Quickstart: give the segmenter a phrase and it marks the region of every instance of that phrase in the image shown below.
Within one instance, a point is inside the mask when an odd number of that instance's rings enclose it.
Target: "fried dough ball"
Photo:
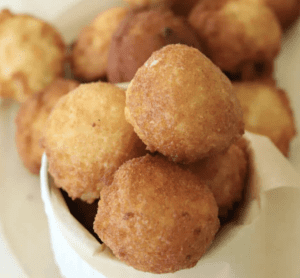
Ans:
[[[170,10],[164,9],[155,9],[147,10],[143,10],[133,11],[127,15],[126,19],[121,23],[113,37],[108,58],[108,80],[113,83],[127,82],[131,81],[139,67],[141,67],[151,55],[155,51],[160,49],[164,46],[169,44],[180,43],[195,47],[195,48],[200,49],[201,47],[195,32],[187,23],[183,18],[174,15]]]
[[[291,141],[296,134],[295,122],[288,98],[285,91],[275,87],[275,85],[265,84],[257,82],[241,82],[237,83],[234,83],[234,89],[241,104],[243,111],[245,125],[245,129],[251,132],[257,133],[269,137],[271,140],[285,156],[288,156],[289,150],[289,145]]]
[[[183,45],[169,45],[154,53],[137,72],[126,92],[126,105],[125,112],[126,118],[134,127],[137,134],[147,146],[148,150],[152,152],[158,151],[176,162],[191,163],[208,156],[226,149],[243,134],[244,130],[241,107],[232,89],[231,83],[225,75],[207,58],[197,49]]]
[[[33,94],[42,90],[53,81],[57,78],[63,76],[64,72],[65,52],[65,46],[61,36],[51,25],[41,20],[28,15],[20,14],[14,15],[7,10],[3,10],[0,15],[0,52],[1,56],[0,69],[0,97],[7,98],[11,98],[21,102],[25,101],[29,95]]]
[[[114,7],[99,14],[89,25],[82,29],[72,49],[71,60],[72,69],[75,76],[80,79],[86,81],[93,81],[105,78],[107,73],[108,53],[112,37],[118,26],[128,12],[128,8],[122,7]]]
[[[25,102],[21,104],[15,119],[16,127],[15,139],[18,153],[25,167],[33,174],[39,174],[42,155],[44,151],[39,142],[42,136],[44,125],[52,109],[61,97],[77,87],[80,84],[76,81],[59,78],[49,85],[41,92],[29,96]]]
[[[170,4],[175,0],[123,0],[126,2],[133,8],[137,8],[152,7],[166,7],[170,6]]]
[[[219,227],[218,212],[217,205],[212,193],[204,183],[199,181],[195,175],[160,156],[153,157],[149,154],[144,157],[133,159],[123,164],[116,172],[113,183],[102,190],[94,225],[94,230],[105,244],[109,247],[118,258],[136,269],[148,272],[159,273],[174,272],[181,269],[193,267],[203,255],[212,242]]]
[[[264,75],[270,75],[273,70],[273,65],[274,59],[279,52],[281,45],[281,39],[282,33],[280,25],[274,13],[267,6],[251,1],[227,0],[214,1],[208,0],[202,0],[194,7],[189,16],[189,22],[197,31],[204,45],[205,53],[214,63],[230,76],[239,76],[240,80],[254,80]]]
[[[0,16],[0,23],[6,19],[13,17],[13,14],[7,9],[3,9],[2,11],[1,9]]]
[[[298,0],[260,0],[265,2],[275,13],[280,22],[283,29],[287,29],[289,27],[299,18],[300,10],[300,1]]]
[[[145,154],[145,146],[134,132],[132,126],[126,122],[124,113],[125,101],[125,92],[121,89],[111,84],[102,82],[92,83],[83,84],[65,96],[61,98],[49,116],[46,126],[42,143],[45,148],[49,163],[49,172],[53,177],[56,185],[65,190],[72,199],[80,198],[84,201],[90,203],[99,198],[100,191],[105,185],[109,185],[117,168],[127,160]]]
[[[244,148],[240,147],[239,143],[235,144],[232,144],[226,152],[211,156],[197,162],[187,165],[181,166],[197,175],[200,181],[204,181],[209,187],[213,193],[219,208],[219,217],[225,217],[228,215],[228,211],[232,209],[234,204],[242,200],[242,194],[245,186],[247,170],[247,155]],[[242,137],[239,141],[246,141]],[[248,144],[243,142],[242,142],[242,144]]]
[[[291,26],[294,22],[298,19],[300,11],[300,1],[298,0],[248,0],[246,1],[251,1],[258,2],[261,4],[267,5],[276,15],[281,25],[284,30]]]

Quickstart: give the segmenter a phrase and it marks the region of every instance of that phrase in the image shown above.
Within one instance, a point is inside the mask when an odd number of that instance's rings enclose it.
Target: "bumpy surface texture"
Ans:
[[[147,154],[145,157],[133,159],[123,164],[116,173],[112,184],[102,190],[97,213],[94,224],[95,231],[99,236],[112,250],[119,259],[139,270],[156,273],[174,272],[181,269],[193,267],[205,252],[211,243],[219,227],[218,212],[216,201],[208,187],[190,172],[182,169],[177,165],[160,156],[153,157]]]
[[[126,92],[126,103],[125,114],[128,121],[133,125],[136,132],[151,152],[158,151],[176,162],[190,163],[202,158],[226,149],[243,134],[244,130],[241,107],[232,89],[231,83],[223,73],[208,59],[196,49],[179,44],[167,46],[153,54],[147,62],[139,69]]]
[[[41,163],[41,158],[44,151],[39,142],[42,136],[46,121],[51,111],[59,99],[70,91],[74,89],[80,84],[75,81],[59,78],[52,83],[40,92],[32,95],[23,103],[21,105],[19,109],[15,120],[16,126],[16,135],[15,133],[16,144],[19,155],[27,169],[34,174],[39,174]]]
[[[115,170],[124,162],[129,159],[145,154],[145,146],[134,132],[132,126],[126,122],[124,114],[125,100],[125,92],[112,84],[106,83],[99,82],[80,85],[79,87],[60,99],[47,120],[43,142],[49,162],[49,172],[54,178],[56,185],[64,189],[72,199],[79,198],[87,202],[91,202],[98,198],[101,190],[104,186],[111,183]]]
[[[0,53],[1,57],[0,70],[0,97],[16,99],[17,101],[24,102],[28,96],[43,89],[58,77],[63,76],[64,72],[65,54],[65,46],[61,36],[51,25],[41,20],[28,15],[20,14],[13,15],[7,10],[0,12]]]
[[[237,144],[231,145],[227,152],[212,156],[191,164],[183,166],[184,168],[189,170],[194,173],[198,177],[200,181],[205,181],[213,193],[219,208],[219,217],[226,217],[229,210],[233,209],[234,204],[242,200],[243,192],[245,185],[248,166],[247,153],[245,153],[245,149],[239,146],[240,142],[245,139],[241,138]],[[245,146],[247,143],[242,142]]]

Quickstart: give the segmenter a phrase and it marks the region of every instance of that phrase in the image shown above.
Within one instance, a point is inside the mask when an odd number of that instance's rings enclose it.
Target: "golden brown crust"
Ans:
[[[274,85],[257,82],[241,82],[239,83],[234,83],[234,88],[241,103],[244,115],[245,129],[258,134],[264,135],[270,138],[271,140],[285,156],[288,156],[289,150],[289,144],[296,134],[296,131],[293,113],[289,101],[288,97],[285,91],[278,88]]]
[[[8,9],[4,9],[0,11],[0,23],[4,23],[2,22],[7,19],[12,17],[13,15]]]
[[[46,125],[44,137],[42,142],[44,146],[49,162],[49,172],[54,178],[56,185],[64,189],[72,199],[79,198],[90,203],[97,199],[102,188],[111,183],[115,170],[124,162],[129,159],[145,154],[145,146],[134,132],[132,126],[126,122],[124,114],[125,100],[125,94],[123,90],[109,83],[98,82],[80,85],[79,87],[60,99],[50,115]]]
[[[18,153],[26,168],[33,174],[39,174],[41,163],[41,158],[44,151],[39,143],[46,120],[52,109],[59,99],[61,97],[78,86],[80,84],[75,81],[63,79],[57,79],[43,90],[44,91],[29,96],[25,102],[21,104],[15,120],[16,126],[16,132],[15,136],[17,149]]]
[[[0,76],[0,97],[17,99],[17,101],[24,102],[28,96],[42,90],[54,80],[59,77],[63,76],[64,72],[65,52],[65,46],[62,38],[55,28],[43,21],[28,15],[20,14],[14,15],[7,12],[3,13],[7,15],[5,20],[0,20],[0,51],[1,55]]]
[[[242,194],[245,186],[248,160],[246,151],[247,141],[242,137],[236,144],[231,145],[229,149],[225,153],[221,153],[204,159],[188,165],[182,166],[196,175],[199,179],[207,184],[213,193],[219,208],[219,217],[227,217],[228,211],[232,209],[234,204],[242,200]]]
[[[155,51],[160,49],[164,46],[169,44],[180,43],[192,46],[198,49],[201,49],[197,34],[182,17],[175,16],[169,9],[142,9],[144,10],[131,11],[120,25],[113,37],[108,58],[108,80],[113,83],[127,82],[131,81],[139,67],[141,67],[151,55]]]
[[[160,156],[154,156],[146,155],[146,156],[128,161],[121,166],[116,173],[112,184],[102,190],[94,225],[94,230],[119,259],[139,270],[156,273],[174,272],[181,269],[193,267],[205,252],[211,243],[219,227],[218,210],[214,197],[206,185],[190,172],[182,169],[177,165]]]
[[[244,133],[244,128],[241,106],[232,90],[231,83],[223,73],[208,59],[196,49],[179,44],[177,45],[170,45],[154,53],[138,71],[130,84],[126,93],[126,103],[125,114],[127,119],[134,127],[136,132],[151,152],[158,151],[176,162],[191,163],[209,155],[225,150]]]
[[[244,79],[253,80],[259,72],[255,72],[257,68],[262,68],[267,72],[263,74],[270,74],[272,70],[272,62],[279,52],[281,45],[281,37],[282,33],[280,25],[274,13],[266,6],[253,1],[224,0],[218,1],[204,0],[194,7],[189,16],[189,22],[197,31],[204,45],[207,56],[218,66],[224,71],[234,75],[239,74],[244,75]]]
[[[72,71],[76,77],[85,81],[94,81],[106,77],[108,58],[108,53],[112,37],[118,26],[128,12],[128,8],[122,7],[114,7],[101,13],[87,26],[83,28],[73,46],[71,56]]]

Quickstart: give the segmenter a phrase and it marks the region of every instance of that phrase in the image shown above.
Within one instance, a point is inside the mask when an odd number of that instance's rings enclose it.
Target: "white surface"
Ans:
[[[29,174],[22,164],[16,152],[14,140],[14,119],[18,106],[15,102],[5,101],[0,104],[0,228],[0,277],[25,277],[16,262],[17,260],[30,278],[41,277],[61,277],[53,257],[50,246],[50,240],[47,221],[40,195],[39,178]],[[7,7],[14,12],[26,12],[48,20],[54,20],[56,25],[65,35],[70,42],[81,26],[89,21],[89,15],[92,17],[98,13],[98,9],[107,7],[112,1],[92,0],[88,1],[70,0],[53,0],[49,1],[31,0],[1,0],[0,9]],[[300,62],[300,26],[298,23],[287,35],[283,45],[283,50],[278,60],[276,72],[280,87],[287,90],[293,107],[298,130],[300,131],[300,110],[297,106],[300,102]],[[291,161],[300,173],[300,138],[298,135],[292,144]],[[62,16],[56,16],[65,10],[71,4],[77,6]],[[293,262],[298,262],[296,257]],[[271,250],[275,252],[279,250]]]
[[[64,11],[70,7],[81,1],[79,0],[24,0],[1,0],[0,5],[0,9],[6,8],[10,9],[13,13],[28,13],[36,16],[45,20],[51,21],[56,18],[58,14]]]
[[[41,170],[42,197],[44,203],[45,209],[48,219],[50,229],[51,239],[53,250],[58,250],[54,254],[59,267],[61,273],[66,277],[70,277],[74,278],[79,277],[84,273],[83,277],[104,278],[106,277],[98,273],[85,262],[81,260],[79,256],[74,250],[68,243],[65,239],[62,231],[63,227],[56,221],[52,205],[50,201],[50,189],[48,185],[48,171],[47,167],[46,156],[44,155],[42,159],[43,163]],[[72,226],[81,225],[74,218],[69,216],[67,207],[65,207],[67,213],[66,217],[69,218],[65,223],[67,225],[74,225]]]
[[[39,177],[31,175],[23,166],[16,151],[14,139],[15,128],[14,123],[14,118],[18,108],[18,104],[8,101],[3,101],[0,106],[0,174],[1,178],[0,195],[0,218],[2,226],[1,234],[8,240],[9,247],[12,251],[23,268],[25,272],[30,278],[51,277],[60,277],[58,269],[55,264],[50,246],[48,227],[40,194]],[[8,264],[3,256],[0,262],[0,266]],[[0,276],[1,277],[12,277],[14,271],[12,267],[12,273],[6,276]],[[10,256],[7,256],[8,261]]]
[[[11,251],[6,241],[3,237],[2,233],[3,233],[1,226],[0,229],[0,273],[2,277],[12,277],[27,278],[27,275],[26,275]]]

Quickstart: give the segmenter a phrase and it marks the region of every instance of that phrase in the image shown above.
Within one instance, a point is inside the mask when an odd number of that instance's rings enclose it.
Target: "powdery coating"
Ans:
[[[174,272],[181,269],[193,267],[203,255],[213,240],[219,227],[218,210],[214,197],[208,187],[190,172],[182,169],[177,165],[159,156],[154,157],[147,155],[143,157],[130,160],[122,165],[116,173],[112,184],[102,190],[94,225],[94,230],[119,259],[139,270],[156,273],[163,273]]]
[[[40,146],[39,142],[42,136],[45,123],[51,111],[59,99],[70,91],[74,89],[80,84],[75,81],[59,78],[53,82],[41,92],[29,96],[25,102],[21,104],[15,120],[16,126],[16,132],[15,136],[17,149],[19,155],[26,168],[33,174],[39,174],[41,164],[41,160],[44,149]]]
[[[94,81],[106,77],[108,60],[108,53],[112,37],[118,26],[128,12],[128,8],[122,7],[114,7],[99,14],[89,25],[82,29],[72,49],[71,59],[72,69],[76,77],[88,81]]]
[[[138,71],[130,84],[126,93],[126,103],[125,114],[128,121],[133,125],[136,132],[151,152],[158,151],[176,162],[192,163],[200,159],[226,149],[243,134],[244,130],[241,107],[232,89],[231,83],[223,73],[207,58],[200,52],[194,48],[178,44],[167,46],[153,54],[150,58]]]
[[[281,45],[281,37],[282,33],[280,25],[274,13],[266,6],[253,1],[225,0],[216,1],[206,0],[202,0],[199,4],[194,7],[189,16],[189,22],[197,31],[204,45],[207,56],[218,66],[224,71],[230,74],[241,74],[244,80],[251,80],[256,78],[265,71],[270,72],[272,68],[273,61],[279,52]]]
[[[247,155],[244,149],[239,146],[239,143],[230,146],[230,148],[225,153],[221,153],[182,167],[191,171],[198,177],[200,181],[204,181],[209,187],[213,193],[219,208],[219,217],[226,217],[229,210],[233,209],[233,205],[241,200],[243,191],[245,186],[247,170]],[[238,141],[245,141],[243,138]],[[243,145],[247,143],[242,142]]]
[[[139,67],[141,67],[151,55],[155,51],[160,49],[164,46],[169,44],[180,43],[188,45],[200,49],[201,47],[196,33],[183,18],[174,15],[170,10],[164,9],[153,9],[149,10],[141,10],[130,12],[120,25],[113,37],[108,58],[108,80],[113,83],[127,82],[131,81]]]
[[[111,183],[115,170],[123,163],[127,160],[145,154],[145,146],[134,132],[132,126],[126,122],[124,114],[125,100],[125,92],[112,84],[99,82],[97,83],[90,83],[81,85],[67,95],[61,98],[49,117],[46,125],[43,143],[49,162],[49,172],[54,178],[56,185],[64,189],[72,199],[79,198],[89,203],[99,198],[99,193],[104,186]]]
[[[271,140],[285,156],[288,156],[290,143],[296,134],[296,130],[294,118],[286,92],[278,88],[274,85],[267,84],[256,82],[243,82],[239,83],[234,83],[234,89],[241,104],[243,110],[245,126],[245,129],[251,132],[257,133],[269,137]]]
[[[24,102],[28,96],[43,89],[58,77],[63,76],[64,72],[65,54],[65,46],[61,36],[51,25],[41,20],[28,15],[21,14],[13,15],[7,10],[3,10],[0,15],[0,52],[1,56],[0,71],[0,97],[17,99],[17,101]]]

